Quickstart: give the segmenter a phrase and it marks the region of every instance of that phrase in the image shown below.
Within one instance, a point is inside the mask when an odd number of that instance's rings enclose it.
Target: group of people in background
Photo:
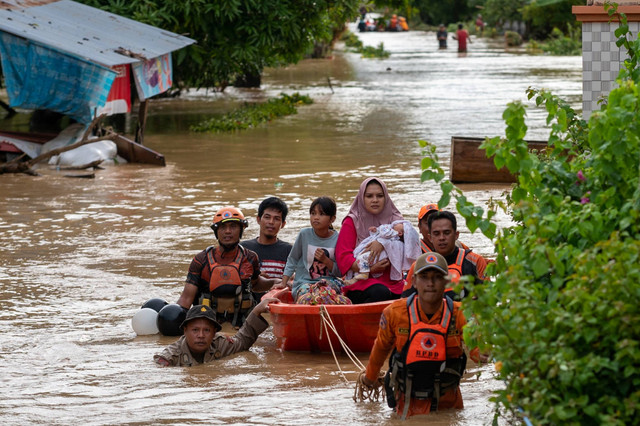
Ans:
[[[452,35],[453,39],[458,41],[458,52],[463,53],[467,52],[467,44],[472,42],[468,32],[465,28],[463,24],[458,24],[456,33]],[[439,49],[447,49],[447,43],[448,33],[444,24],[440,24],[436,33],[436,37],[438,41],[439,45]]]
[[[472,275],[477,282],[484,281],[485,259],[458,241],[457,221],[453,213],[441,210],[434,204],[423,205],[419,211],[417,225],[420,235],[395,207],[383,180],[373,177],[363,180],[338,233],[333,225],[337,217],[337,206],[333,198],[326,196],[315,198],[309,208],[310,226],[301,229],[293,245],[278,238],[278,233],[286,224],[288,208],[285,202],[276,197],[270,197],[261,202],[256,219],[260,229],[258,237],[242,241],[242,235],[249,222],[236,207],[225,207],[216,212],[211,226],[218,242],[218,246],[211,246],[197,254],[191,262],[183,290],[177,303],[188,310],[192,305],[205,304],[238,327],[256,302],[271,288],[291,288],[293,300],[303,304],[305,295],[321,287],[327,287],[337,294],[347,296],[335,302],[359,304],[394,299],[407,295],[411,290],[413,264],[421,253],[433,251],[445,257],[454,282],[464,275]],[[447,294],[456,300],[465,296],[456,294],[451,290]]]
[[[371,31],[390,31],[394,32],[401,31],[408,31],[409,27],[405,17],[390,13],[387,9],[384,14],[377,18],[374,18],[369,15],[365,6],[360,7],[360,17],[358,23],[358,29],[360,32]]]
[[[360,11],[362,13],[357,25],[359,32],[376,31],[408,31],[409,29],[406,19],[395,14],[382,16],[378,19],[372,19],[367,16],[366,9]],[[451,37],[458,42],[458,52],[463,53],[467,52],[467,45],[472,43],[469,33],[464,27],[463,23],[458,23],[456,32]],[[439,49],[447,49],[448,33],[445,24],[440,24],[436,33],[436,37],[439,45]],[[475,20],[475,27],[476,33],[482,35],[484,30],[485,24],[480,13]]]
[[[394,347],[401,358],[398,363],[409,368],[408,356],[422,366],[416,374],[406,375],[401,387],[402,374],[396,374],[395,406],[404,417],[427,413],[435,408],[462,407],[459,382],[466,365],[461,329],[466,322],[460,308],[460,300],[466,296],[464,289],[459,295],[452,286],[461,276],[471,275],[478,284],[485,280],[486,260],[458,241],[459,233],[455,216],[433,204],[422,205],[418,213],[417,232],[395,206],[383,181],[375,176],[363,181],[338,232],[333,227],[337,214],[336,201],[326,196],[315,198],[309,208],[310,226],[301,229],[293,245],[278,239],[278,233],[286,224],[288,206],[278,197],[269,197],[260,203],[256,220],[261,230],[255,239],[241,240],[248,221],[236,207],[225,207],[216,212],[211,226],[219,245],[207,247],[193,258],[178,303],[187,314],[181,325],[185,335],[153,358],[160,365],[191,365],[211,361],[249,348],[269,325],[262,316],[277,299],[263,296],[271,288],[290,289],[294,302],[307,304],[324,303],[358,304],[397,299],[384,310],[366,374],[361,379],[361,386],[373,387],[383,362]],[[422,348],[417,356],[407,354],[415,343],[411,327],[421,330]],[[240,330],[232,337],[219,333],[222,320],[229,322]],[[447,336],[444,340],[435,338],[437,333]],[[424,370],[424,363],[435,366]]]

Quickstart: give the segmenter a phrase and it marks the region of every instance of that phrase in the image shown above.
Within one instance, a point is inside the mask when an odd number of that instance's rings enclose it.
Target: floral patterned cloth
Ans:
[[[350,299],[343,295],[341,293],[342,282],[336,279],[321,279],[320,281],[308,285],[308,289],[300,289],[299,295],[296,301],[297,304],[318,305],[343,305],[352,303]]]

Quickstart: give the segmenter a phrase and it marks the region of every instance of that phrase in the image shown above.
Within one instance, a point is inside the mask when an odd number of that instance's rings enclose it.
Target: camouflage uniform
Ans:
[[[210,362],[248,349],[251,347],[261,333],[268,328],[269,324],[262,316],[252,313],[237,333],[233,336],[228,336],[223,333],[216,333],[210,347],[204,355],[204,363]],[[187,345],[185,336],[181,336],[180,339],[167,347],[161,353],[154,356],[154,361],[158,361],[161,357],[169,361],[171,366],[191,366],[199,364],[192,355]]]

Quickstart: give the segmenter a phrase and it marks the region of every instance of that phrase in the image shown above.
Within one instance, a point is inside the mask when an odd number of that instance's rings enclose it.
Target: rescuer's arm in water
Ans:
[[[368,387],[372,387],[374,383],[377,379],[380,371],[385,361],[395,345],[396,337],[395,333],[396,325],[388,320],[393,317],[390,314],[391,306],[385,308],[381,316],[377,337],[374,343],[366,369],[366,374],[361,376],[363,384]]]
[[[269,324],[262,316],[263,313],[269,313],[269,304],[279,303],[279,300],[275,298],[265,298],[259,304],[255,306],[238,332],[232,336],[218,335],[225,337],[217,338],[214,342],[219,355],[217,358],[225,357],[232,354],[249,349],[255,342],[260,334],[268,328]]]
[[[154,356],[154,361],[161,366],[189,366],[213,361],[250,348],[262,332],[268,328],[269,323],[260,315],[269,311],[269,305],[273,303],[279,303],[279,299],[271,298],[264,298],[253,310],[239,331],[234,336],[228,336],[223,333],[216,333],[209,338],[208,349],[197,358],[190,347],[188,337],[194,340],[185,327],[185,335],[164,349],[162,353]],[[202,307],[202,309],[211,309]]]

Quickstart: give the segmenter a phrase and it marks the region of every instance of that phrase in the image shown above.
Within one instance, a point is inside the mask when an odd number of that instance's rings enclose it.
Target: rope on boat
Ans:
[[[335,351],[332,344],[332,341],[329,334],[330,329],[337,338],[344,351],[357,368],[363,369],[365,368],[361,361],[357,358],[353,352],[344,341],[339,334],[325,306],[326,305],[320,305],[319,313],[322,320],[322,326],[320,330],[320,340],[325,333],[332,353],[341,375],[347,384],[349,381],[346,377],[337,359]]]
[[[364,387],[361,381],[362,377],[365,373],[366,367],[357,357],[353,351],[349,347],[339,334],[325,306],[321,304],[319,312],[322,322],[322,326],[320,330],[320,340],[326,334],[332,354],[342,377],[346,383],[350,383],[346,377],[339,363],[329,335],[329,330],[333,331],[344,351],[356,367],[361,370],[356,381],[355,386],[353,399],[357,402],[368,400],[372,402],[376,402],[385,397],[385,390],[383,384],[384,372],[382,372],[374,384],[373,388]]]

